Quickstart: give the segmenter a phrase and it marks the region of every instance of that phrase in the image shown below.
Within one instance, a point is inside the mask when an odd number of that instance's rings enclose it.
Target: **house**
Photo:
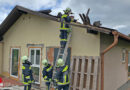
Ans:
[[[71,40],[68,51],[67,64],[71,64],[71,89],[74,90],[76,89],[81,90],[108,90],[115,90],[121,86],[129,80],[129,70],[128,70],[130,62],[129,63],[130,57],[130,38],[127,36],[115,30],[109,28],[78,24],[76,23],[72,23],[72,35]],[[43,12],[33,11],[26,8],[20,6],[16,6],[7,17],[3,22],[0,27],[0,75],[8,77],[12,79],[20,81],[21,77],[22,69],[21,71],[22,62],[20,57],[24,55],[28,55],[29,59],[32,63],[32,68],[34,73],[34,77],[36,81],[36,84],[43,88],[44,88],[44,84],[42,78],[42,70],[43,66],[42,65],[41,60],[47,58],[51,64],[56,60],[58,49],[60,46],[60,40],[59,36],[60,32],[59,31],[60,23],[55,16],[50,15]],[[98,32],[97,34],[89,33],[87,32],[86,28],[90,28],[93,30]]]

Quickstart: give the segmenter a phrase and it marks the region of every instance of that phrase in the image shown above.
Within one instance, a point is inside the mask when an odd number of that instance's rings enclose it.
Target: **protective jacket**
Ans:
[[[57,66],[57,70],[55,71],[57,71],[55,77],[56,75],[56,79],[54,80],[56,80],[58,85],[68,85],[70,83],[69,78],[69,68],[67,64],[66,66],[58,67]]]
[[[29,61],[25,61],[25,63],[23,63],[22,70],[22,76],[23,84],[25,85],[32,84],[30,83],[34,82],[33,73],[31,67],[31,63]]]
[[[60,30],[69,30],[70,26],[69,28],[69,24],[65,24],[65,22],[69,23],[72,22],[76,22],[76,20],[71,19],[71,17],[67,14],[63,14],[61,17],[61,26]]]
[[[45,67],[44,67],[42,72],[43,74],[43,78],[45,82],[51,82],[52,78],[53,71],[53,67],[49,64]]]

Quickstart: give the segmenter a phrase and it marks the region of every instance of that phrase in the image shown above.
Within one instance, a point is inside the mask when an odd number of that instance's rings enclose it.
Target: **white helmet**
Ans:
[[[24,64],[25,60],[28,60],[28,57],[26,56],[22,56],[21,59]]]
[[[60,58],[59,58],[57,62],[57,66],[63,66],[64,64],[64,60]]]
[[[47,64],[48,66],[48,61],[49,60],[46,59],[42,60],[42,64],[46,66]]]
[[[70,8],[66,8],[66,10],[62,10],[66,13],[72,13],[71,9]]]

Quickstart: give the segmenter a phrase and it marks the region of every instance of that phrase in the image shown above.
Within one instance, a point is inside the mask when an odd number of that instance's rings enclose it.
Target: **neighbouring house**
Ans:
[[[70,85],[71,90],[116,90],[128,81],[130,76],[130,37],[127,36],[113,29],[102,27],[97,27],[88,25],[84,25],[76,23],[72,23],[72,35],[71,40],[68,51],[67,64],[71,65],[71,87]],[[60,46],[60,40],[59,36],[60,32],[59,31],[60,23],[55,16],[53,16],[43,11],[44,12],[33,11],[26,8],[20,6],[16,6],[7,17],[3,22],[0,27],[0,75],[16,80],[21,81],[22,71],[21,67],[22,65],[21,56],[27,55],[32,63],[32,68],[34,73],[34,77],[36,81],[36,83],[39,87],[44,88],[44,83],[42,77],[42,69],[43,67],[41,61],[46,58],[50,61],[51,65],[56,60],[58,49]],[[96,33],[87,33],[87,27],[91,30],[98,32]]]

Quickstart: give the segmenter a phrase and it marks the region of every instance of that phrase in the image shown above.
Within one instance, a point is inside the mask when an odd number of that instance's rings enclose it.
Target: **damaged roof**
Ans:
[[[35,11],[29,9],[19,6],[15,6],[15,7],[6,18],[2,23],[0,26],[0,41],[3,39],[1,39],[3,36],[9,29],[18,19],[22,14],[30,14],[38,16],[52,20],[57,22],[61,22],[56,18],[57,17],[49,14],[51,11],[49,10]],[[113,30],[114,31],[118,31],[116,30],[104,27],[98,27],[90,25],[85,25],[77,23],[68,23],[71,25],[83,28],[89,28],[95,31],[101,32],[107,34],[111,34]],[[119,36],[125,39],[130,41],[130,37],[127,36],[121,33],[120,33],[121,35]]]

